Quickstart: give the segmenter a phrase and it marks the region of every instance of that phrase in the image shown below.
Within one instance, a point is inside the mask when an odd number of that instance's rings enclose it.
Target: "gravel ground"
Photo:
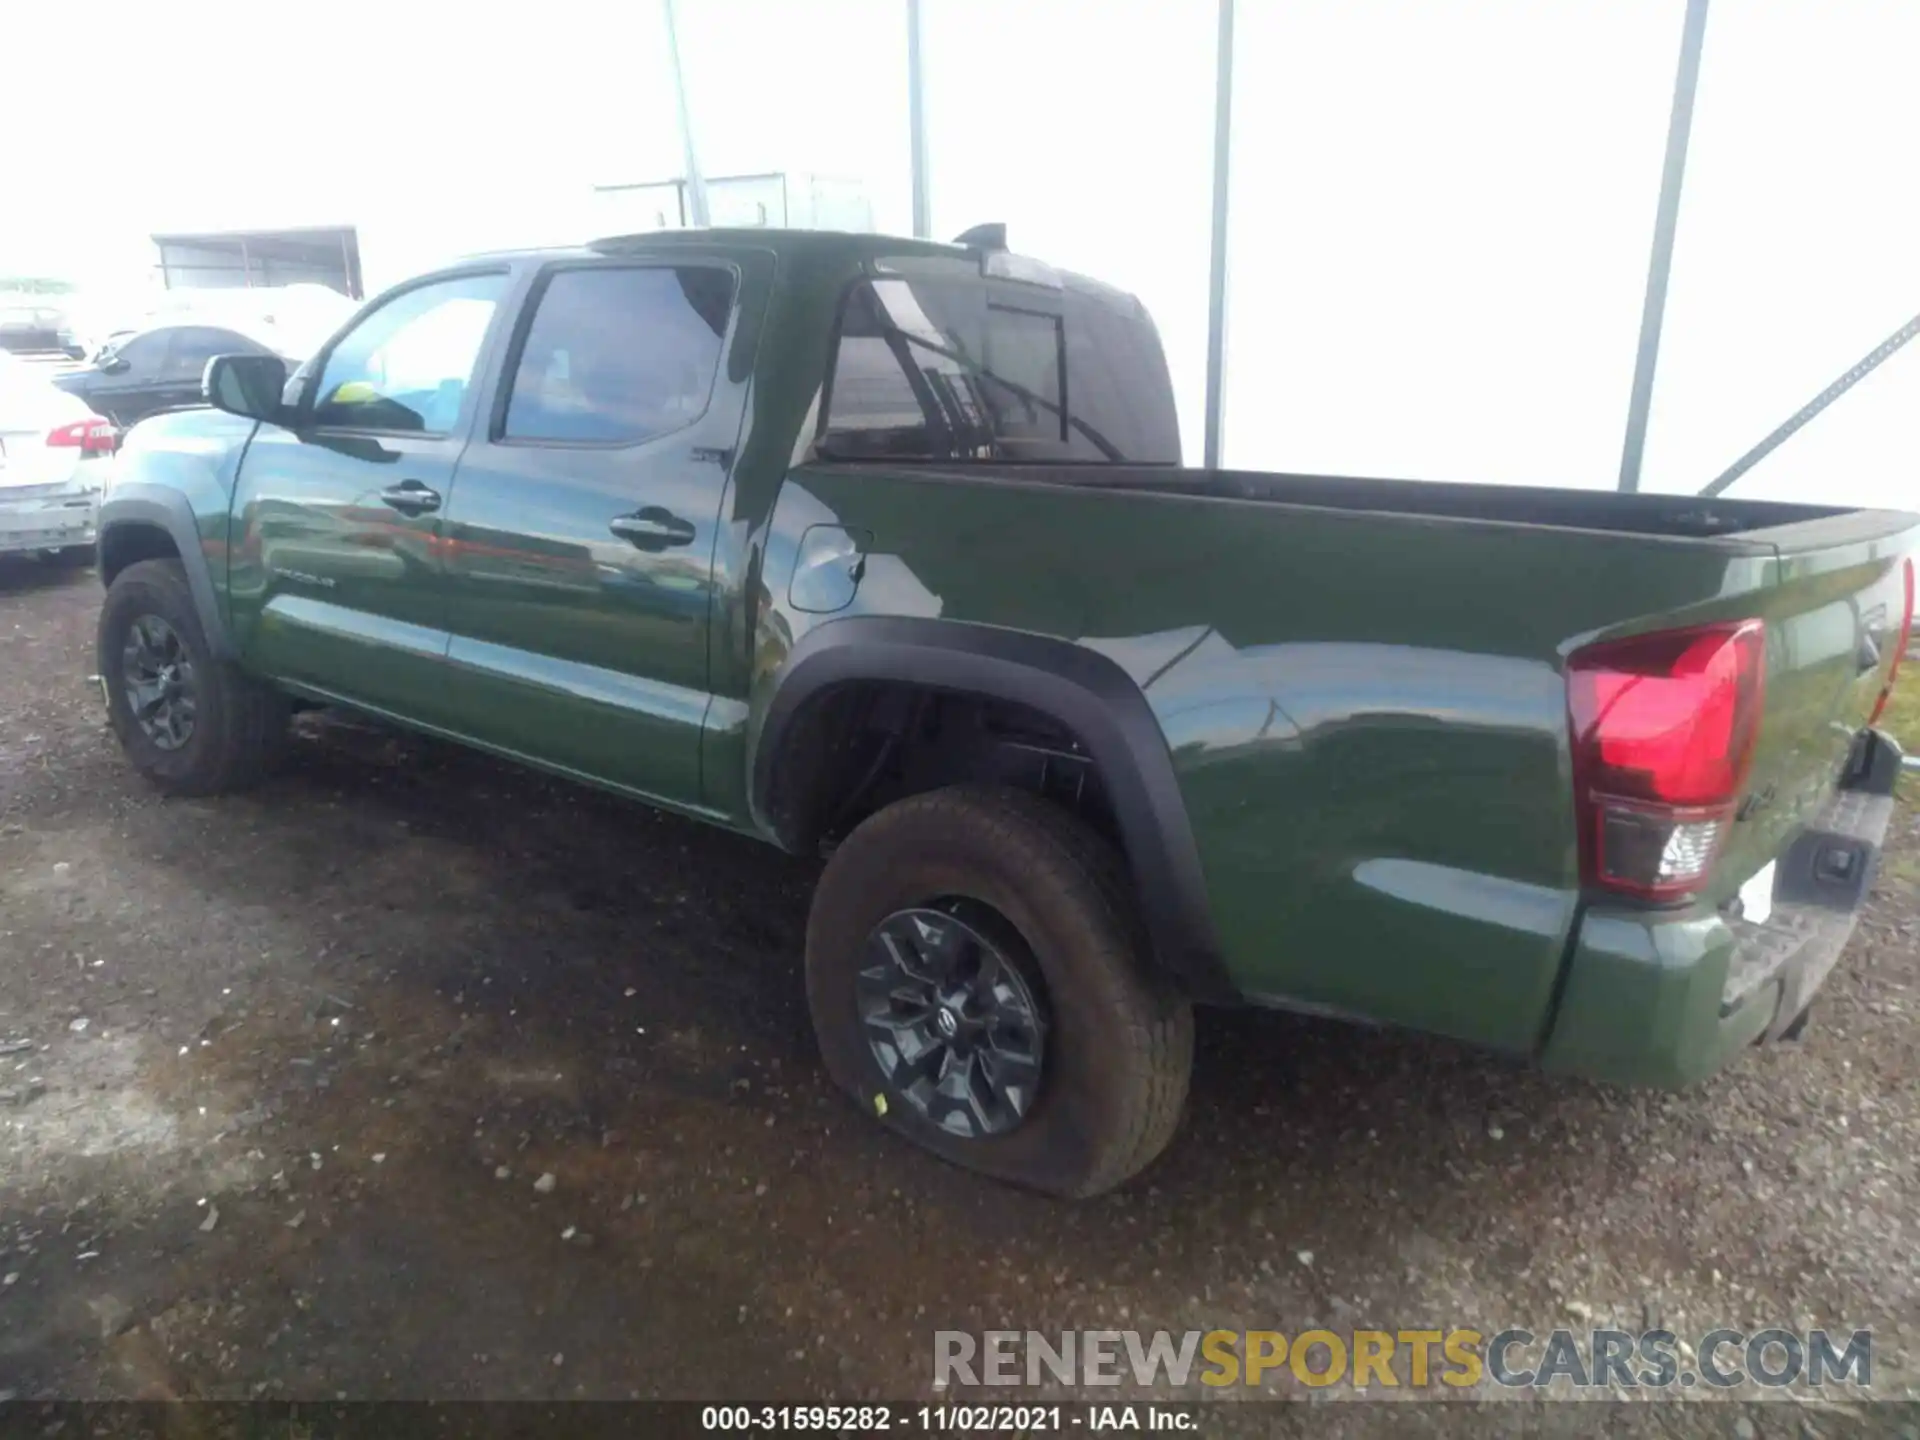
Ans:
[[[1761,1052],[1684,1095],[1626,1093],[1553,1079],[1447,1044],[1276,1015],[1203,1013],[1190,1123],[1165,1160],[1127,1192],[1076,1207],[1027,1196],[946,1168],[866,1123],[831,1092],[813,1055],[801,992],[799,942],[813,867],[752,843],[423,741],[311,716],[291,770],[255,794],[209,802],[161,801],[122,762],[87,683],[99,590],[92,576],[0,561],[0,1040],[0,1212],[0,1397],[929,1397],[934,1328],[1326,1328],[1664,1323],[1668,1328],[1872,1327],[1876,1396],[1920,1391],[1920,1092],[1915,1041],[1916,820],[1906,810],[1874,903],[1801,1044]],[[1862,1409],[1762,1406],[1761,1434],[1865,1423]],[[1686,1404],[1678,1434],[1733,1412]]]

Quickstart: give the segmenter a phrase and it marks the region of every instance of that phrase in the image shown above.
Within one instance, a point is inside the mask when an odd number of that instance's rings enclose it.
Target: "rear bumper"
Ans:
[[[76,482],[30,487],[23,493],[0,489],[0,553],[92,546],[96,540],[101,488],[96,482]]]
[[[1900,771],[1900,751],[1891,738],[1866,730],[1856,743],[1841,790],[1777,863],[1772,914],[1760,925],[1717,910],[1690,909],[1664,914],[1594,907],[1583,914],[1560,1004],[1540,1060],[1549,1069],[1624,1084],[1679,1087],[1710,1074],[1751,1043],[1778,1039],[1801,1018],[1852,934],[1874,876],[1893,807],[1892,792]]]

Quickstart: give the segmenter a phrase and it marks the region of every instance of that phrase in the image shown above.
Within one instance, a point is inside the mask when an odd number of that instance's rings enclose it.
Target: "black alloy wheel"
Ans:
[[[139,728],[154,745],[164,751],[177,751],[193,737],[198,699],[193,661],[178,632],[163,618],[152,614],[138,616],[129,627],[122,653],[122,678],[129,707]]]
[[[868,1045],[893,1089],[924,1119],[958,1138],[1001,1136],[1019,1127],[1033,1107],[1045,1075],[1047,1021],[1040,997],[1039,967],[1017,929],[989,905],[966,899],[948,899],[890,913],[871,932],[857,983],[857,1002]]]

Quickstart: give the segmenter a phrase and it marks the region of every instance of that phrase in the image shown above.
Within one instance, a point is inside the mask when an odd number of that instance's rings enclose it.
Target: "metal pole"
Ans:
[[[923,0],[907,0],[909,115],[912,222],[912,234],[919,239],[932,239],[930,183],[930,158],[925,106],[924,62],[925,42]]]
[[[1848,370],[1698,492],[1707,498],[1720,494],[1907,344],[1920,334],[1920,313],[1915,315]]]
[[[1203,457],[1205,467],[1214,468],[1221,464],[1224,400],[1224,368],[1226,317],[1233,57],[1233,29],[1235,0],[1218,0],[1218,28],[1212,196],[1212,226],[1208,312],[1208,337]]]
[[[1623,492],[1638,491],[1681,197],[1709,0],[1688,0],[1682,36],[1656,220],[1618,487]]]
[[[662,0],[667,34],[669,57],[683,151],[683,163],[692,226],[705,228],[710,222],[705,183],[699,168],[677,33],[675,0]]]

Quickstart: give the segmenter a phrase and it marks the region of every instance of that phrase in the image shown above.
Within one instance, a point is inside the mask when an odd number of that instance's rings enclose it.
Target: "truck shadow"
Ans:
[[[353,1030],[378,1037],[359,1049],[316,1051],[317,1011],[281,1004],[277,1023],[250,1019],[249,1050],[200,1074],[320,1148],[384,1146],[411,1157],[403,1213],[363,1206],[335,1232],[334,1260],[407,1250],[416,1284],[379,1313],[409,1334],[454,1327],[460,1352],[505,1351],[529,1286],[559,1312],[549,1261],[562,1221],[594,1235],[595,1257],[563,1286],[586,1393],[701,1393],[692,1364],[597,1346],[610,1329],[683,1356],[692,1339],[734,1346],[741,1312],[771,1318],[756,1347],[773,1393],[808,1383],[918,1394],[935,1328],[1212,1325],[1243,1308],[1327,1318],[1356,1296],[1422,1313],[1438,1274],[1476,1258],[1523,1273],[1564,1216],[1633,1178],[1649,1126],[1699,1123],[1700,1101],[1630,1100],[1449,1044],[1274,1013],[1204,1011],[1188,1127],[1162,1162],[1118,1194],[1075,1206],[1017,1192],[944,1166],[870,1124],[828,1086],[815,1058],[802,990],[801,949],[814,863],[455,748],[327,717],[309,717],[291,770],[254,796],[184,807],[206,820],[203,842],[171,848],[162,860],[224,906],[253,910],[308,937],[284,979],[290,993],[337,998]],[[558,1174],[567,1205],[503,1219],[491,1192],[493,1170]],[[444,1394],[468,1382],[424,1355],[410,1374]],[[334,1281],[333,1295],[377,1289],[371,1275]],[[633,1307],[634,1287],[668,1305]]]

